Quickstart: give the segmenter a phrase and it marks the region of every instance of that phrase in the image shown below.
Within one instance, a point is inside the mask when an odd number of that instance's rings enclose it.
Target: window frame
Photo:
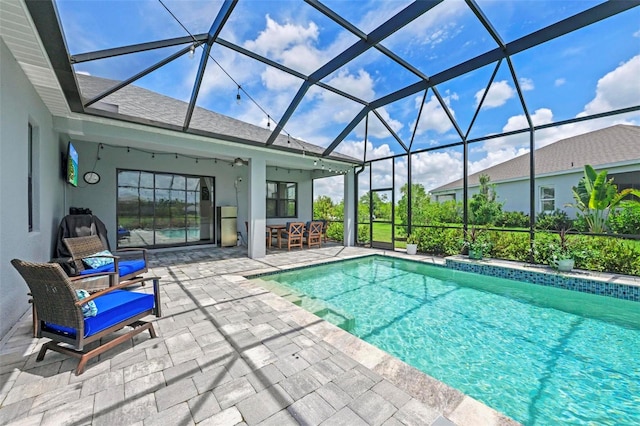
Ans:
[[[216,239],[215,205],[216,187],[216,180],[215,176],[158,171],[136,169],[116,168],[116,224],[119,229],[121,222],[122,209],[120,203],[120,188],[126,188],[135,190],[140,194],[141,190],[150,191],[152,197],[147,200],[150,205],[151,214],[139,214],[138,219],[151,220],[152,242],[144,247],[151,248],[191,246],[215,243]],[[173,241],[166,243],[158,242],[156,238],[156,231],[163,229],[157,225],[158,219],[166,219],[166,217],[160,217],[157,208],[157,197],[158,191],[168,191],[169,195],[173,191],[184,192],[184,226],[175,228],[188,230],[190,221],[201,220],[202,216],[190,215],[187,207],[191,199],[195,204],[205,202],[210,203],[212,208],[209,226],[212,227],[211,238],[204,240],[190,240],[186,231],[184,241]],[[137,185],[128,185],[121,182],[121,173],[131,173],[148,174],[149,182],[142,183],[139,178]],[[173,185],[167,188],[158,187],[158,176],[164,176],[171,179],[184,178],[184,188],[173,189]],[[207,188],[206,197],[201,190],[189,189],[189,178],[210,179],[211,186]],[[120,238],[117,242],[117,249],[132,247],[121,243]],[[140,203],[140,195],[138,195],[137,203]],[[180,220],[180,216],[176,216],[176,220]],[[174,218],[170,214],[169,219]]]
[[[277,181],[267,180],[265,190],[266,190],[265,217],[268,219],[289,219],[298,217],[298,183],[296,182]],[[275,193],[276,193],[276,197],[270,197],[269,185],[273,184],[277,185]],[[269,207],[270,201],[275,204],[275,214],[271,215],[269,213]],[[291,184],[294,188],[294,199],[288,197],[288,190]],[[294,205],[294,211],[292,215],[287,214],[288,209],[287,207],[292,201]]]
[[[556,202],[555,185],[539,185],[539,213],[551,213],[555,210],[556,206]],[[553,191],[553,197],[544,197],[544,191],[549,189]],[[553,208],[549,210],[544,208],[544,204],[549,201],[553,202]]]

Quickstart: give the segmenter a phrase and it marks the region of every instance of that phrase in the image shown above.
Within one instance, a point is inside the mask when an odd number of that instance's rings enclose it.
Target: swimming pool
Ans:
[[[287,272],[263,277],[323,301],[331,308],[355,317],[355,324],[350,332],[428,374],[452,386],[526,425],[589,424],[640,424],[640,303],[451,270],[436,266],[376,256]]]

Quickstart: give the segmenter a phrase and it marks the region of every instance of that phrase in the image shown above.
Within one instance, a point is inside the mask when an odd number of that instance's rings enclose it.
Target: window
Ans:
[[[540,212],[553,212],[555,209],[555,188],[547,186],[548,187],[540,186]]]
[[[34,211],[33,200],[33,192],[34,194],[33,185],[33,133],[34,135],[32,123],[28,123],[28,163],[27,167],[28,171],[28,183],[27,181],[28,189],[28,231],[32,232],[34,228],[34,223],[33,216]]]
[[[119,249],[125,247],[194,245],[214,242],[214,231],[215,182],[213,177],[187,175],[128,170],[118,170],[118,187],[117,220],[118,230],[117,245]]]
[[[267,181],[266,218],[290,218],[297,217],[297,183],[283,182],[273,182]]]

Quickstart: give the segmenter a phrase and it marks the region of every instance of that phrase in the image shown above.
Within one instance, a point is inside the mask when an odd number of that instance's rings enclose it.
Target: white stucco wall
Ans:
[[[60,170],[60,155],[62,144],[52,127],[52,117],[3,41],[0,38],[0,295],[0,336],[4,335],[29,308],[27,295],[28,287],[9,262],[14,258],[35,261],[47,261],[51,258],[56,230],[63,215],[63,183]],[[35,127],[34,206],[34,228],[31,233],[28,229],[28,194],[27,190],[28,156],[28,122]]]
[[[126,147],[104,145],[101,150],[98,143],[73,139],[72,141],[79,155],[79,187],[67,187],[67,201],[65,210],[72,206],[88,208],[105,223],[112,248],[116,248],[116,200],[117,196],[116,181],[117,169],[141,170],[155,172],[181,173],[191,175],[211,176],[215,178],[215,206],[238,206],[238,229],[246,239],[246,231],[244,223],[247,219],[249,189],[248,166],[232,167],[228,161],[199,160],[197,164],[194,159],[172,154],[157,154],[153,159],[150,154],[132,148],[128,153]],[[298,217],[291,219],[268,219],[268,224],[297,220],[305,221],[310,220],[312,207],[311,194],[312,183],[308,171],[292,170],[268,166],[266,172],[268,180],[298,183]],[[83,173],[94,170],[101,175],[100,183],[88,186],[82,179]],[[99,150],[100,160],[95,160]],[[177,138],[175,142],[178,147],[180,142]],[[260,191],[265,194],[265,187]]]

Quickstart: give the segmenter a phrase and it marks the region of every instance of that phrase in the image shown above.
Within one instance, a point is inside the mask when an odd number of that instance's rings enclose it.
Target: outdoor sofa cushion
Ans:
[[[94,299],[98,312],[95,317],[89,317],[84,319],[84,326],[85,330],[84,337],[88,337],[147,310],[153,309],[154,303],[154,295],[123,290],[115,290],[111,292]],[[69,336],[75,338],[76,330],[72,328],[46,322],[45,326],[50,329]]]

